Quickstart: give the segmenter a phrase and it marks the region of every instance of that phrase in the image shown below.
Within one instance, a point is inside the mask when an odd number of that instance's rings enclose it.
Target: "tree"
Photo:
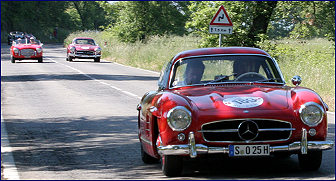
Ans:
[[[288,37],[295,38],[305,38],[326,37],[331,40],[335,41],[335,1],[303,1],[305,2],[297,1],[279,1],[277,6],[272,20],[270,23],[270,27],[268,31],[268,34],[272,39]]]
[[[121,2],[115,3],[119,11],[117,20],[115,24],[111,30],[121,41],[128,42],[134,42],[138,40],[145,40],[147,36],[156,35],[163,35],[170,34],[183,35],[185,32],[185,23],[187,18],[186,14],[188,9],[186,8],[189,2],[156,1],[133,1],[131,2]]]
[[[105,20],[106,13],[99,3],[100,2],[92,1],[72,1],[73,6],[76,10],[80,18],[81,22],[81,29],[84,30],[95,30],[102,29],[99,27],[107,25],[107,23]]]
[[[221,5],[223,5],[228,13],[233,23],[233,35],[224,35],[224,44],[227,46],[257,46],[257,42],[262,40],[265,35],[267,31],[268,25],[275,7],[276,7],[277,1],[210,1],[212,2],[206,1],[207,2],[201,1],[203,2],[193,2],[189,7],[190,11],[192,12],[191,17],[186,26],[191,32],[196,34],[202,37],[202,42],[201,47],[217,46],[218,39],[218,35],[209,34],[208,30],[211,19]]]

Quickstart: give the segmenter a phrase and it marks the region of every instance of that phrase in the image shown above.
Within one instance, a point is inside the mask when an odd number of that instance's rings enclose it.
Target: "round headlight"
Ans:
[[[41,53],[42,51],[42,49],[40,48],[36,48],[37,53]]]
[[[187,128],[191,123],[191,113],[189,110],[182,106],[177,106],[170,110],[167,114],[167,118],[168,124],[173,131],[181,131]]]
[[[319,124],[322,121],[324,113],[324,110],[322,106],[314,102],[309,102],[302,105],[299,111],[301,120],[307,125],[310,126],[315,126]]]
[[[71,47],[70,50],[73,54],[76,50],[76,48],[75,47]]]
[[[17,48],[13,48],[14,53],[17,54],[19,53],[19,49]]]
[[[100,53],[101,52],[101,48],[99,47],[94,50],[98,53]]]

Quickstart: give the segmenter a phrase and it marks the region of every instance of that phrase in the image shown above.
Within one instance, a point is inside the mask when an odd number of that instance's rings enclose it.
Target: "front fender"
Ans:
[[[308,136],[308,139],[313,140],[326,140],[327,134],[328,125],[327,116],[328,107],[326,104],[318,94],[314,91],[313,90],[301,87],[296,87],[291,89],[291,97],[290,99],[292,102],[294,113],[300,122],[297,124],[299,125],[307,130],[314,129],[317,131],[317,135],[316,135],[312,137]],[[316,126],[311,127],[305,124],[301,121],[299,111],[302,105],[308,102],[314,102],[322,106],[324,110],[324,114],[322,122]]]

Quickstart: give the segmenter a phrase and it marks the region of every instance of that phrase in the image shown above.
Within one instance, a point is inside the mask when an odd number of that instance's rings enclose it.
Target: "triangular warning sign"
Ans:
[[[217,12],[213,18],[210,23],[210,25],[229,26],[233,26],[233,25],[225,9],[222,4]]]

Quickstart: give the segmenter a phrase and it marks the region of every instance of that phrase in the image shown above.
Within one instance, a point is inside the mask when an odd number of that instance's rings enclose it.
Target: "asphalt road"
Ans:
[[[140,146],[137,136],[137,115],[136,106],[145,92],[157,89],[158,73],[143,70],[124,66],[106,61],[95,63],[91,60],[77,60],[70,62],[65,62],[65,49],[60,45],[44,45],[44,63],[38,63],[32,60],[21,61],[14,64],[10,63],[9,46],[2,44],[1,49],[1,107],[4,123],[0,123],[7,129],[11,150],[20,179],[29,180],[44,180],[55,179],[59,180],[116,179],[169,179],[162,174],[160,164],[147,165],[142,162],[140,156]],[[193,179],[277,179],[310,179],[328,179],[335,180],[335,149],[324,151],[322,166],[318,171],[306,172],[300,170],[296,154],[286,159],[269,158],[249,159],[236,159],[214,158],[186,161],[182,177],[174,178],[186,180]],[[329,139],[335,140],[335,119],[333,113],[329,118]]]

